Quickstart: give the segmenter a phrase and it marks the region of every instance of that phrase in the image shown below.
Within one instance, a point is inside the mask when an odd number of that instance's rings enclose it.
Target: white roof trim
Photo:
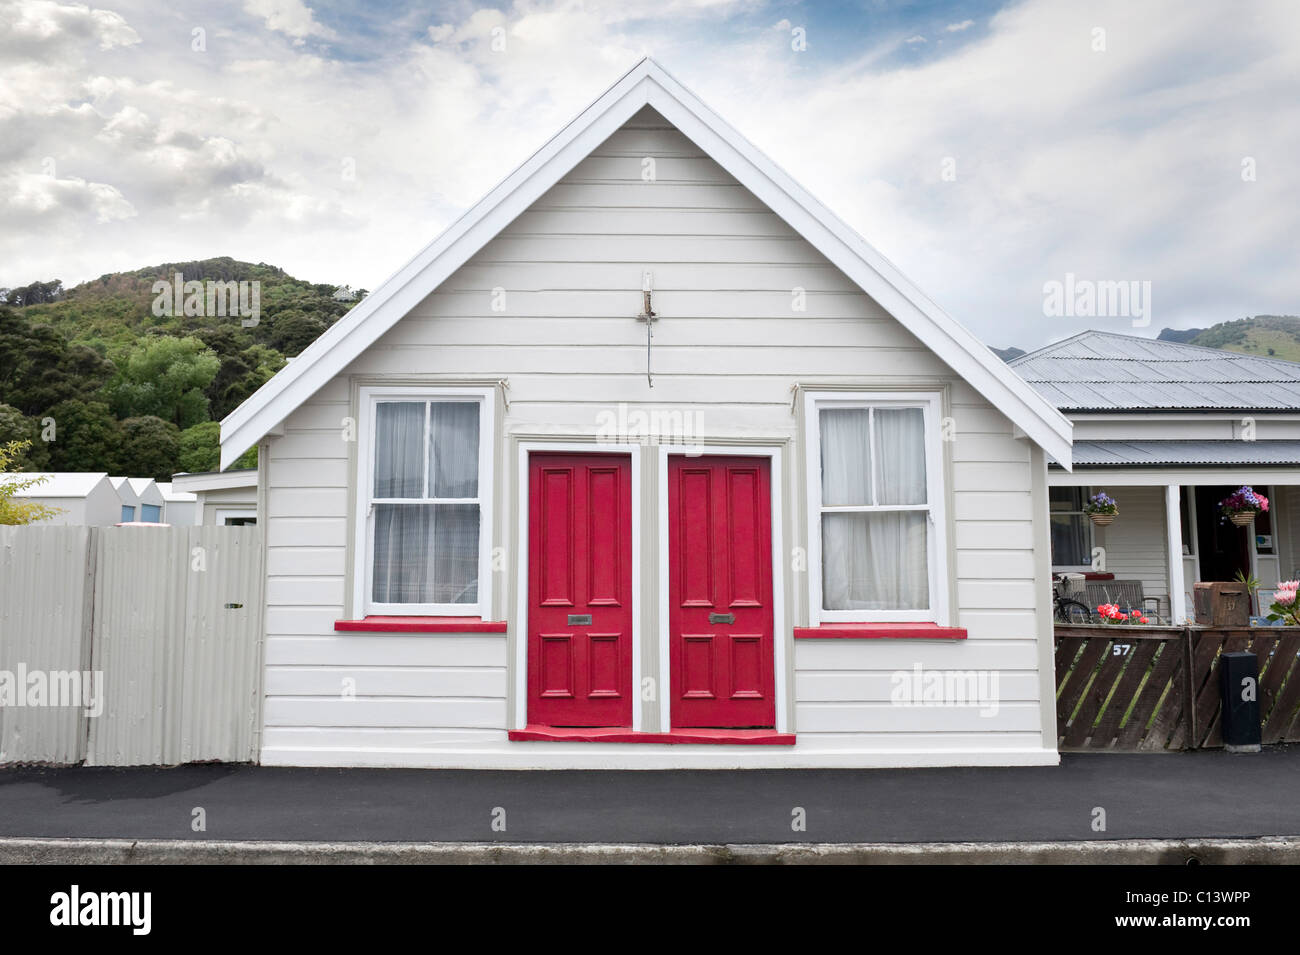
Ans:
[[[199,472],[193,473],[183,472],[174,474],[171,484],[173,491],[198,492],[247,488],[256,489],[258,482],[258,469],[238,469],[224,472]]]
[[[653,107],[813,245],[1060,464],[1070,467],[1071,423],[976,338],[929,299],[880,254],[652,60],[647,57],[413,259],[366,298],[221,422],[221,468],[227,467],[341,371],[646,104]]]

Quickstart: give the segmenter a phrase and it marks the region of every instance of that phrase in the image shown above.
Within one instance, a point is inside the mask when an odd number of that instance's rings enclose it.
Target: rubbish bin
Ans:
[[[1220,685],[1222,702],[1221,725],[1223,739],[1227,752],[1260,752],[1261,745],[1260,707],[1258,697],[1258,662],[1255,654],[1247,651],[1221,653],[1219,664]]]

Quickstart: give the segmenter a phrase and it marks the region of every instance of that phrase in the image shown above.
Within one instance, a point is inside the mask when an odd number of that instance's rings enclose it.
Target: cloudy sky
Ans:
[[[332,0],[227,0],[220,2],[110,0],[101,8],[49,0],[0,0],[0,287],[60,277],[68,285],[111,271],[216,255],[273,263],[312,281],[374,288],[644,55],[650,54],[864,236],[947,310],[991,344],[1033,347],[1090,326],[1143,335],[1263,313],[1300,314],[1300,25],[1300,2],[1264,0],[1020,0],[865,0],[843,4],[786,0],[530,0],[404,4]],[[1069,274],[1079,280],[1151,282],[1151,327],[1135,329],[1133,318],[1045,316],[1044,285]]]

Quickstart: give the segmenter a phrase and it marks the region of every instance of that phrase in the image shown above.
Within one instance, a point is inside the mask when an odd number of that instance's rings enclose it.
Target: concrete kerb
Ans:
[[[1086,842],[998,842],[994,843],[653,845],[649,844],[401,843],[21,838],[0,838],[0,864],[703,864],[1177,864],[1300,864],[1300,837],[1264,837],[1255,839],[1101,840]]]

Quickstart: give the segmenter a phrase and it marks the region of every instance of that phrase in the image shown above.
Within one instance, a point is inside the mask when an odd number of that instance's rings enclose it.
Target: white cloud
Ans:
[[[135,216],[137,212],[113,186],[77,178],[59,179],[49,175],[30,173],[19,173],[0,177],[0,218],[11,228],[47,229],[76,227],[91,222],[102,224]]]
[[[317,35],[300,21],[273,34],[211,14],[207,55],[188,51],[188,19],[159,20],[142,0],[121,0],[120,13],[98,18],[88,8],[39,2],[21,3],[23,53],[0,56],[0,190],[7,229],[0,232],[0,286],[56,275],[69,283],[120,268],[220,253],[275,263],[304,278],[373,288],[548,138],[647,51],[899,265],[933,298],[992,344],[1028,347],[1077,329],[1042,317],[1041,284],[1069,271],[1086,278],[1153,280],[1154,328],[1295,309],[1300,280],[1292,266],[1300,181],[1289,172],[1300,146],[1300,108],[1288,38],[1300,32],[1300,7],[1262,2],[1259,19],[1234,19],[1169,0],[1139,5],[1103,0],[1082,14],[1050,0],[1027,0],[998,13],[950,54],[896,67],[900,35],[856,44],[856,59],[835,61],[792,53],[766,11],[744,4],[582,4],[572,0],[517,0],[501,11],[448,7],[435,16],[407,14],[377,57],[341,60],[283,42]],[[1091,52],[1091,27],[1107,24],[1108,52]],[[1259,181],[1241,182],[1241,157],[1257,158]],[[54,160],[58,180],[35,182],[47,157]],[[491,48],[491,27],[505,28],[506,52]],[[954,159],[956,180],[943,179],[941,162]],[[210,42],[224,28],[238,43]]]
[[[330,39],[335,38],[334,32],[316,21],[312,10],[299,0],[244,0],[244,11],[262,19],[268,29],[282,33],[298,42],[314,36]]]
[[[908,37],[904,42],[907,44],[918,44],[926,42],[926,37],[918,34]]]
[[[952,33],[964,31],[974,25],[975,21],[971,19],[967,19],[959,22],[950,23],[945,26],[945,30]]]

